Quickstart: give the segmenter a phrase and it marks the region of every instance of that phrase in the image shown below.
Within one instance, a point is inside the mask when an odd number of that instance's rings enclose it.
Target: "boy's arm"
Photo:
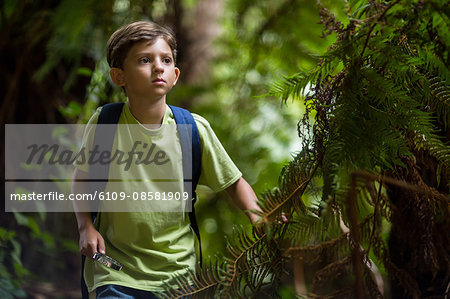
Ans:
[[[258,199],[251,186],[247,183],[245,179],[242,177],[226,189],[228,193],[232,198],[237,206],[246,213],[250,220],[253,225],[259,220],[260,216],[250,211],[251,210],[261,211],[261,209],[257,203]]]
[[[237,206],[246,213],[250,220],[252,224],[257,223],[261,217],[256,214],[249,211],[250,210],[262,211],[257,203],[258,199],[251,186],[241,177],[233,184],[226,189],[228,193],[233,199]],[[285,223],[289,222],[289,221],[285,213],[281,213],[281,216],[277,222],[278,224]]]
[[[103,237],[100,234],[95,228],[92,221],[91,212],[83,212],[85,211],[89,211],[87,202],[81,201],[74,201],[74,208],[77,221],[80,238],[79,243],[80,252],[86,256],[92,258],[95,252],[105,253],[105,246]],[[87,193],[89,192],[87,186],[87,181],[89,177],[88,173],[77,169],[75,169],[72,180],[72,193],[76,194]]]

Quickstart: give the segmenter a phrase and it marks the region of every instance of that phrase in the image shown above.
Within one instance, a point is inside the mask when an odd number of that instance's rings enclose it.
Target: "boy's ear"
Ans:
[[[175,74],[175,79],[173,83],[173,86],[175,86],[179,77],[180,73],[180,71],[178,67],[176,67],[174,68]]]
[[[110,76],[114,84],[118,86],[123,86],[125,85],[124,74],[123,76],[123,71],[122,69],[113,67],[113,68],[110,69]]]

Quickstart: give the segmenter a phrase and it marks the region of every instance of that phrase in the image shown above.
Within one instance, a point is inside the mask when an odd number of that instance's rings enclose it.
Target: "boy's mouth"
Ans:
[[[161,78],[157,78],[151,82],[155,83],[165,83],[165,80]]]

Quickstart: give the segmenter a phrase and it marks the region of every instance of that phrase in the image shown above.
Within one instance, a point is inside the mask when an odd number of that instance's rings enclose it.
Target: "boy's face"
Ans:
[[[146,41],[138,42],[131,47],[125,60],[123,65],[123,69],[117,68],[112,68],[110,72],[113,82],[117,85],[124,87],[129,99],[148,99],[155,100],[160,99],[165,96],[176,83],[180,73],[179,69],[175,66],[171,49],[165,40],[161,38],[158,38],[152,42]]]

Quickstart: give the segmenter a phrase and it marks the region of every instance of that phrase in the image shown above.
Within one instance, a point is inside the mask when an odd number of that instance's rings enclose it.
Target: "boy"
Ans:
[[[153,294],[163,291],[164,282],[170,283],[174,275],[182,275],[195,268],[194,238],[185,213],[167,212],[157,212],[101,213],[94,226],[89,212],[76,212],[76,216],[80,235],[80,252],[87,257],[84,274],[89,292],[96,290],[97,298],[152,298]],[[166,95],[176,83],[181,71],[175,66],[176,50],[176,42],[173,34],[170,30],[150,22],[135,22],[120,28],[111,36],[107,44],[107,59],[110,66],[110,75],[113,83],[123,88],[128,98],[120,117],[119,124],[135,124],[148,141],[158,145],[160,126],[175,123],[170,109],[166,103]],[[206,120],[197,115],[193,114],[200,135],[202,166],[199,184],[208,185],[215,191],[226,190],[240,209],[246,212],[252,223],[257,221],[258,216],[248,210],[259,210],[255,193],[226,153]],[[115,171],[123,181],[131,177],[149,181],[150,176],[144,166],[136,166],[128,172],[121,171],[120,165],[111,165],[110,174]],[[89,165],[75,164],[76,168],[73,181],[73,193],[87,192],[81,182],[89,179]],[[112,270],[94,262],[92,258],[95,252],[106,253],[123,264],[123,269],[119,271]],[[155,191],[162,186],[152,182],[138,185],[128,181],[116,187],[120,191],[129,194],[136,191]],[[135,141],[131,135],[118,131],[116,134],[115,147],[130,145]],[[177,138],[170,138],[169,142],[162,145],[167,151],[167,161],[180,161],[180,153],[167,145]],[[180,163],[175,163],[166,166],[171,171],[179,173]],[[88,143],[92,138],[93,131],[86,130],[83,142]],[[90,119],[89,124],[96,124],[100,109]],[[112,188],[109,182],[105,190]],[[149,125],[153,123],[153,131]]]

